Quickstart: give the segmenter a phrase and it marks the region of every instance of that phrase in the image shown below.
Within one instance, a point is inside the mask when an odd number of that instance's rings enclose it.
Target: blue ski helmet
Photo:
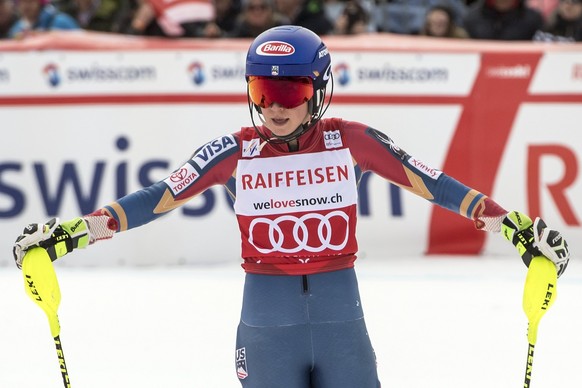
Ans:
[[[326,86],[332,77],[331,70],[331,60],[329,52],[326,46],[318,35],[308,29],[298,26],[287,25],[275,27],[265,31],[255,38],[248,50],[246,61],[246,70],[245,75],[248,83],[250,77],[284,78],[289,77],[306,77],[310,79],[313,85],[313,93],[311,98],[308,102],[308,107],[311,117],[310,121],[297,128],[292,134],[283,137],[269,138],[262,133],[255,124],[255,129],[264,140],[276,143],[287,142],[296,139],[315,125],[321,118],[329,105],[333,91],[333,79],[331,95],[326,102]],[[252,103],[250,95],[247,90],[251,115],[254,124],[252,106],[261,115],[261,106]]]
[[[248,51],[246,62],[246,76],[287,77],[302,76],[312,78],[315,91],[325,88],[330,77],[331,65],[331,59],[327,48],[319,36],[308,29],[297,26],[279,26],[267,30],[255,38]]]

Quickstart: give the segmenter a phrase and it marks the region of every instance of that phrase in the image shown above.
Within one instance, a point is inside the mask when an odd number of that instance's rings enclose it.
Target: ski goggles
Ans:
[[[248,82],[248,90],[251,101],[262,108],[269,108],[273,103],[277,103],[285,108],[290,109],[297,107],[313,97],[313,81],[308,77],[276,77],[250,76]]]

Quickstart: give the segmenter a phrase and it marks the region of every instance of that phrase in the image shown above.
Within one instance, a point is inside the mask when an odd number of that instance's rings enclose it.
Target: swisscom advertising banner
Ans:
[[[134,38],[113,40],[97,35],[60,33],[26,41],[0,44],[0,114],[3,134],[0,149],[0,231],[3,236],[17,236],[26,224],[56,217],[67,219],[88,213],[124,195],[168,177],[202,145],[207,159],[218,157],[223,150],[213,139],[251,125],[244,75],[247,41],[163,41]],[[350,38],[331,37],[328,43],[333,65],[333,102],[324,116],[362,122],[385,133],[428,174],[439,169],[491,197],[507,210],[519,210],[541,218],[565,234],[575,256],[582,252],[582,184],[580,162],[582,155],[582,47],[576,44],[561,46],[501,43],[448,43],[381,35]],[[358,238],[361,258],[385,259],[418,254],[511,255],[514,249],[501,236],[476,231],[471,221],[437,207],[373,175],[364,175],[359,188]],[[162,218],[85,250],[62,265],[131,265],[240,262],[240,236],[230,200],[223,187],[214,187]],[[0,265],[11,265],[11,237],[0,242]]]

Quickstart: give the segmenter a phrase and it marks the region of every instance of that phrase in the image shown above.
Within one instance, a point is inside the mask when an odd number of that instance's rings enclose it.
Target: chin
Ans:
[[[283,137],[293,133],[293,132],[295,128],[291,129],[284,128],[278,127],[268,127],[269,130],[276,136]]]

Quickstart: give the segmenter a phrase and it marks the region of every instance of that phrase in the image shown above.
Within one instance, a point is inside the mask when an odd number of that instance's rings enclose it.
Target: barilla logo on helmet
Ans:
[[[295,52],[295,48],[290,44],[285,42],[279,41],[269,41],[264,43],[263,43],[257,47],[256,52],[258,55],[269,56],[286,56],[291,55]]]

